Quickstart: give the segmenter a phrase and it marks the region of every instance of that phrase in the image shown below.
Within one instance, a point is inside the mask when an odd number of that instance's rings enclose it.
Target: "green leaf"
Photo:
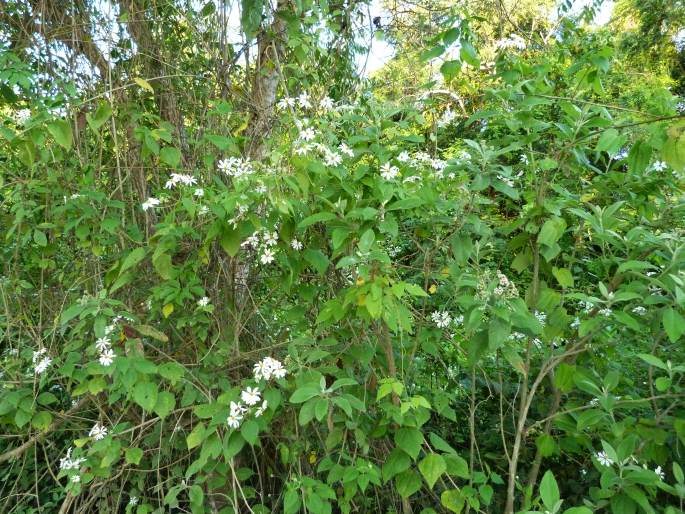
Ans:
[[[160,150],[159,156],[161,161],[167,164],[173,168],[177,168],[180,163],[181,159],[181,151],[174,147],[165,147]]]
[[[553,510],[560,498],[559,487],[551,470],[549,470],[544,474],[539,487],[540,496],[544,504],[548,510]]]
[[[159,393],[153,410],[160,418],[164,418],[172,412],[175,407],[176,401],[175,397],[172,393],[165,391]]]
[[[411,427],[404,427],[397,430],[394,437],[396,445],[409,455],[415,460],[419,454],[423,441],[423,437],[422,433],[419,429]]]
[[[73,140],[73,137],[70,123],[64,120],[55,120],[47,125],[48,130],[58,144],[67,150],[71,148]]]
[[[316,384],[307,384],[297,389],[289,399],[290,403],[302,403],[320,394],[322,389]]]
[[[252,419],[248,419],[242,424],[240,428],[240,432],[247,443],[248,442],[252,447],[257,441],[258,437],[259,427],[256,421]]]
[[[158,388],[156,384],[149,382],[139,382],[135,387],[133,393],[133,398],[135,402],[147,411],[152,411],[157,403],[158,395]]]
[[[286,491],[284,496],[284,500],[283,509],[284,514],[296,514],[300,509],[301,504],[300,493],[295,489],[291,488]]]
[[[451,475],[466,479],[470,478],[470,472],[468,464],[466,460],[460,456],[455,454],[447,454],[442,456],[443,457],[447,466],[447,473]]]
[[[441,45],[438,45],[434,47],[421,53],[420,58],[424,62],[437,57],[441,55],[445,50],[445,46]]]
[[[31,421],[32,426],[37,429],[42,431],[46,431],[49,427],[52,422],[53,416],[47,411],[41,411],[36,413],[33,417]]]
[[[110,117],[112,113],[112,110],[110,104],[106,102],[101,102],[96,110],[93,115],[90,113],[86,114],[86,119],[89,125],[93,131],[97,131]]]
[[[35,229],[33,235],[33,239],[35,243],[42,247],[48,246],[47,245],[47,238],[44,232],[40,231],[41,230]]]
[[[264,4],[263,0],[241,0],[241,27],[246,36],[248,41],[252,40],[256,34],[261,24],[263,8]]]
[[[390,454],[382,466],[382,478],[387,482],[393,477],[409,468],[411,464],[410,457],[400,449],[396,448]]]
[[[552,272],[554,276],[563,288],[569,287],[573,287],[574,283],[574,279],[573,276],[569,270],[565,268],[561,268],[553,267]]]
[[[443,491],[440,498],[443,506],[448,509],[452,512],[457,514],[461,513],[465,504],[465,499],[463,495],[459,489],[452,489]]]
[[[537,240],[540,245],[553,246],[563,234],[567,226],[565,220],[559,217],[554,217],[547,220],[543,225],[538,235]]]
[[[460,54],[460,58],[472,66],[476,68],[480,67],[480,60],[477,53],[476,49],[472,46],[470,42],[463,40],[461,42]]]
[[[458,60],[448,60],[443,63],[440,69],[445,81],[448,82],[453,78],[458,75],[461,70],[461,62]]]
[[[668,308],[663,311],[662,322],[665,330],[672,343],[675,343],[685,331],[685,320],[677,311],[672,308]]]
[[[316,270],[319,275],[324,275],[326,271],[330,264],[329,258],[319,250],[307,249],[303,253],[304,260],[312,266]]]
[[[415,471],[408,469],[395,477],[395,484],[398,492],[402,498],[407,498],[417,492],[421,487],[421,478]]]
[[[220,243],[221,246],[231,258],[236,256],[240,248],[240,234],[239,230],[227,225],[223,228]]]
[[[205,434],[206,430],[204,423],[198,423],[191,432],[186,438],[188,449],[192,449],[200,445],[205,438]]]
[[[141,261],[143,260],[146,254],[146,248],[142,247],[138,247],[131,251],[124,259],[122,263],[121,267],[119,271],[119,275],[123,274],[127,270],[137,265]]]
[[[603,151],[612,154],[618,149],[614,147],[619,139],[619,134],[618,130],[612,128],[604,131],[599,139],[596,147],[596,151],[601,152]]]
[[[646,143],[638,140],[632,147],[628,156],[628,166],[631,172],[636,173],[643,173],[649,164],[652,152],[652,148]]]
[[[184,376],[185,372],[185,368],[181,364],[174,362],[170,362],[162,364],[158,368],[158,373],[163,377],[170,381],[173,386],[176,383]]]
[[[142,458],[144,453],[142,449],[137,447],[135,448],[127,448],[125,451],[125,459],[128,464],[138,465]]]
[[[337,218],[336,214],[329,212],[321,212],[309,216],[305,218],[297,225],[297,229],[301,230],[307,227],[316,223],[332,220]]]
[[[418,467],[430,489],[432,489],[440,476],[446,472],[447,466],[442,456],[435,453],[431,453],[419,463]]]

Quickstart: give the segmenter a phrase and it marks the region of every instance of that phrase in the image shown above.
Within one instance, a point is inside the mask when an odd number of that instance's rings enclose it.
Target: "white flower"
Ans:
[[[271,232],[266,231],[263,236],[264,242],[265,245],[269,246],[273,246],[277,245],[278,239],[278,235],[277,231]]]
[[[647,313],[647,309],[643,306],[637,306],[632,309],[632,311],[633,313],[641,316],[645,315]]]
[[[391,165],[388,161],[381,168],[381,176],[386,180],[391,180],[395,178],[399,175],[399,169],[395,166]]]
[[[113,361],[116,356],[113,350],[112,349],[103,350],[99,357],[99,361],[101,365],[106,367],[110,366],[113,362]]]
[[[296,146],[295,153],[298,155],[305,155],[311,151],[312,149],[312,145],[308,144],[303,144],[297,147]]]
[[[232,414],[227,418],[227,422],[228,426],[234,429],[238,429],[243,418],[243,415]]]
[[[350,157],[354,157],[354,152],[350,147],[345,144],[347,143],[342,142],[338,147],[341,153]]]
[[[431,318],[438,328],[444,328],[448,327],[452,320],[452,319],[449,313],[445,311],[436,311],[431,314]]]
[[[30,109],[21,109],[15,113],[15,119],[18,124],[23,125],[31,118],[31,113]]]
[[[249,406],[256,405],[261,399],[261,392],[256,388],[247,387],[244,391],[241,392],[241,397],[242,401]]]
[[[196,188],[193,193],[194,196],[199,197],[203,197],[204,195],[204,190],[201,188]]]
[[[654,471],[659,477],[662,480],[666,479],[665,478],[665,474],[661,467],[659,466],[657,466]]]
[[[157,206],[161,203],[160,200],[152,197],[150,197],[142,204],[142,208],[145,212],[146,211],[151,208]]]
[[[665,162],[661,161],[655,161],[657,162],[653,163],[652,168],[653,170],[658,172],[666,170],[668,166]]]
[[[230,413],[234,415],[243,415],[247,410],[247,408],[240,402],[235,402],[231,401],[230,404]]]
[[[32,361],[34,365],[35,365],[40,358],[45,354],[48,352],[45,348],[42,348],[38,350],[33,352]]]
[[[498,180],[502,181],[503,182],[508,186],[510,187],[514,187],[514,181],[510,178],[506,177],[502,175],[497,175]]]
[[[129,500],[128,504],[132,506],[136,506],[137,505],[139,501],[138,497],[134,496],[131,496]]]
[[[72,459],[71,456],[72,448],[69,448],[67,452],[66,456],[60,459],[60,470],[65,470],[78,469],[81,465],[87,459],[80,457],[81,458]]]
[[[71,478],[71,482],[74,483],[79,483],[81,479],[82,478],[78,475],[73,475]]]
[[[546,323],[547,316],[545,312],[536,311],[535,310],[534,315],[538,322],[544,326]]]
[[[290,107],[294,107],[296,102],[294,98],[289,97],[285,97],[281,99],[280,99],[277,105],[279,109],[283,110],[288,108]]]
[[[602,315],[602,316],[609,317],[612,315],[612,310],[609,308],[603,308],[598,311],[598,313]]]
[[[575,330],[579,328],[581,323],[579,317],[575,317],[575,318],[572,323],[571,322],[570,328]]]
[[[520,162],[525,165],[529,164],[529,160],[527,155],[525,154],[521,154],[520,158]]]
[[[610,467],[613,463],[613,462],[604,451],[602,451],[597,453],[596,452],[595,456],[598,462],[603,466]]]
[[[342,163],[342,159],[341,155],[335,152],[330,151],[326,151],[324,157],[325,165],[333,167],[340,165]]]
[[[408,177],[403,180],[403,183],[412,183],[417,182],[421,180],[421,177],[416,175],[411,175],[413,176]]]
[[[93,437],[96,441],[104,439],[107,436],[108,430],[105,426],[96,423],[91,429],[89,433],[89,437]]]
[[[270,357],[266,357],[260,362],[254,364],[254,377],[256,381],[267,380],[273,377],[278,378],[284,378],[287,372],[280,361],[277,360]]]
[[[260,260],[261,264],[271,264],[274,260],[274,254],[273,250],[272,250],[268,248],[264,249],[262,255],[261,253]]]
[[[97,350],[101,352],[102,352],[110,348],[111,343],[107,337],[101,337],[96,340],[95,345]]]
[[[209,305],[210,301],[210,299],[206,296],[204,296],[197,302],[198,306],[203,307],[205,307]]]
[[[443,113],[441,117],[438,121],[438,127],[444,127],[452,123],[457,116],[457,114],[452,111],[449,106]]]
[[[304,90],[297,98],[297,102],[300,107],[305,108],[309,108],[312,106],[311,105],[308,93]]]
[[[626,159],[629,153],[629,150],[624,148],[619,151],[613,156],[614,160],[621,160]]]
[[[49,357],[45,357],[39,361],[35,366],[34,370],[34,374],[37,375],[41,374],[46,371],[52,362],[52,359]]]
[[[315,138],[317,134],[315,130],[311,127],[306,127],[308,128],[303,128],[299,133],[299,139],[305,141],[311,141]]]
[[[512,34],[507,38],[497,41],[496,47],[500,49],[514,48],[519,49],[525,49],[526,45],[525,40],[520,36],[516,34]]]
[[[191,175],[185,174],[172,173],[170,179],[166,182],[165,187],[167,189],[171,189],[175,187],[179,183],[186,185],[194,185],[197,183],[197,179]]]
[[[264,400],[261,405],[255,412],[255,417],[259,417],[264,413],[268,406],[268,404],[267,400]]]
[[[326,96],[321,99],[319,103],[319,107],[324,110],[329,110],[333,108],[334,106],[334,102],[330,97]]]
[[[293,239],[290,244],[290,245],[294,250],[298,251],[302,250],[303,246],[303,244],[299,241],[297,239]]]
[[[403,151],[397,156],[397,160],[402,163],[408,162],[410,159],[410,157],[407,151]]]
[[[218,162],[217,166],[220,171],[229,176],[232,176],[237,178],[254,173],[254,169],[250,163],[240,158],[233,157],[229,157]]]
[[[209,213],[209,209],[207,206],[203,205],[199,210],[198,213],[199,216],[203,216]]]

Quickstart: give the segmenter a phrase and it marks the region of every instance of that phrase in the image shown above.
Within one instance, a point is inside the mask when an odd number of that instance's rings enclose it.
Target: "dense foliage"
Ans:
[[[685,372],[685,141],[684,102],[685,6],[675,1],[658,16],[641,2],[619,2],[620,17],[604,27],[587,25],[602,2],[575,16],[567,4],[469,1],[459,8],[448,2],[395,2],[372,22],[366,4],[279,0],[277,4],[242,0],[238,40],[230,2],[9,0],[0,12],[0,184],[1,269],[0,512],[248,513],[418,512],[678,513],[685,507]],[[369,25],[399,49],[394,59],[369,80],[355,71]]]

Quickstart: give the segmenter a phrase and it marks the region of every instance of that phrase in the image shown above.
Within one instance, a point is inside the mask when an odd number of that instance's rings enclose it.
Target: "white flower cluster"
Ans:
[[[599,463],[603,466],[608,467],[612,465],[613,464],[613,460],[603,451],[602,451],[595,454],[595,457]]]
[[[34,368],[34,375],[37,376],[41,374],[46,371],[52,362],[51,358],[45,355],[48,351],[44,348],[42,348],[37,351],[33,352],[32,360]]]
[[[524,39],[520,36],[516,34],[512,34],[507,38],[502,39],[496,42],[496,47],[499,49],[506,49],[513,48],[517,49],[522,50],[526,48],[526,44]]]
[[[71,457],[72,448],[69,448],[67,452],[66,456],[60,459],[60,470],[64,470],[66,471],[80,468],[80,467],[86,460],[84,457],[74,458]]]
[[[96,422],[89,432],[89,437],[93,437],[97,441],[104,439],[108,433],[108,429],[104,426]]]
[[[228,176],[238,178],[249,175],[254,173],[255,170],[251,163],[241,158],[229,157],[228,158],[220,160],[217,165],[219,170]]]
[[[145,212],[146,211],[151,208],[155,207],[161,204],[161,201],[158,199],[153,197],[149,197],[146,201],[142,203],[142,208]]]
[[[270,264],[275,260],[276,250],[274,247],[278,244],[279,233],[275,231],[271,232],[265,229],[256,231],[243,242],[241,244],[241,248],[249,248],[257,250],[259,254],[259,262],[262,264]]]
[[[451,315],[446,311],[434,311],[431,315],[432,320],[438,328],[447,328],[452,321]]]
[[[202,308],[206,307],[210,305],[210,299],[206,296],[204,296],[198,300],[197,305]]]
[[[23,108],[25,109],[21,109],[15,113],[15,118],[16,122],[20,125],[24,125],[31,117],[31,113],[30,109]]]
[[[95,347],[99,353],[98,359],[101,365],[107,367],[112,364],[116,356],[111,347],[111,337],[118,323],[125,319],[129,321],[133,321],[132,319],[124,316],[118,315],[112,321],[109,325],[105,327],[104,336],[97,339],[95,343]]]
[[[191,175],[187,174],[172,173],[170,179],[166,182],[165,187],[167,189],[172,189],[180,183],[187,186],[196,185],[197,183],[197,179]],[[204,193],[202,190],[202,194]]]
[[[393,165],[392,166],[390,162],[386,162],[381,168],[381,177],[386,180],[392,180],[396,178],[400,175],[399,168]]]
[[[304,91],[296,97],[282,97],[277,104],[277,107],[281,110],[298,107],[302,109],[312,109],[312,102],[309,93]],[[334,102],[330,97],[325,96],[318,100],[317,110],[326,112],[335,108]]]
[[[660,172],[666,170],[668,166],[665,162],[661,161],[657,161],[652,164],[651,170],[652,169],[653,171]]]
[[[263,380],[267,381],[273,378],[280,379],[285,377],[287,373],[286,369],[281,362],[270,357],[265,357],[262,361],[255,363],[253,370],[255,380],[259,382]]]
[[[262,394],[258,387],[247,387],[240,393],[240,401],[236,402],[230,401],[230,413],[227,419],[227,425],[231,428],[238,429],[245,417],[250,412],[250,408],[258,406],[253,413],[255,417],[259,417],[264,413],[268,406],[267,400],[262,400]],[[254,365],[254,377],[257,382],[264,380],[268,381],[272,378],[284,378],[287,372],[282,363],[279,361],[270,357],[267,357]]]
[[[632,313],[637,314],[635,315],[643,316],[647,313],[647,309],[643,306],[637,306],[632,309]]]
[[[507,276],[503,274],[500,270],[497,270],[497,275],[498,285],[495,287],[494,292],[495,295],[503,298],[513,298],[518,297],[518,291],[515,284],[509,280]]]
[[[448,107],[443,113],[436,124],[440,127],[445,127],[451,124],[457,118],[457,114]]]
[[[539,311],[535,311],[534,314],[535,317],[540,324],[544,326],[546,325],[547,316],[546,313]]]

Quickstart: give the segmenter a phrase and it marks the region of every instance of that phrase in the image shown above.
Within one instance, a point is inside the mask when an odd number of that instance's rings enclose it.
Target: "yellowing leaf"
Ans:
[[[154,89],[153,88],[148,81],[145,80],[141,78],[134,78],[134,82],[140,86],[142,88],[152,93],[154,93]]]
[[[174,308],[173,304],[169,303],[168,303],[163,306],[162,312],[165,318],[168,318],[174,310]]]

